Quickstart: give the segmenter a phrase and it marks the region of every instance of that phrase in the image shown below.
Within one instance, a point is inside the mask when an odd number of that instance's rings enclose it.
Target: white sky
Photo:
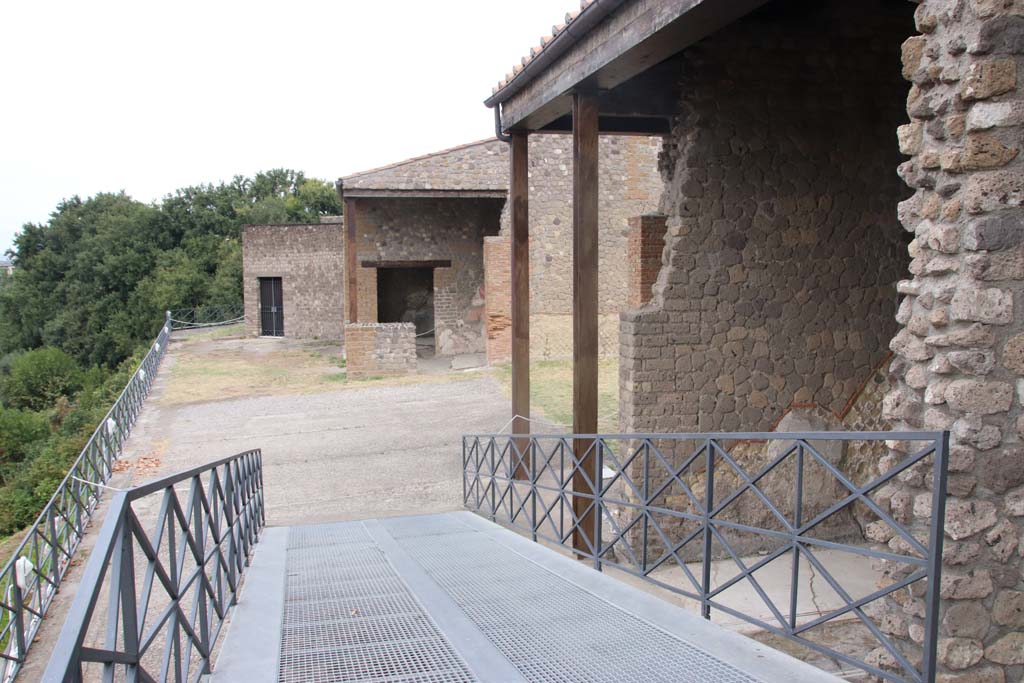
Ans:
[[[25,222],[44,222],[61,198],[123,189],[138,200],[153,201],[180,187],[283,166],[328,179],[493,135],[493,113],[481,104],[493,85],[574,6],[574,0],[294,0],[287,2],[216,0],[162,2],[103,0],[63,2],[34,0],[1,3],[0,25],[0,254]]]

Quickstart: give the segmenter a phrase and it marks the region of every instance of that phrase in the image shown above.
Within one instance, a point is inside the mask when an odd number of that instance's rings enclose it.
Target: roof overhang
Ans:
[[[340,191],[344,199],[363,198],[450,198],[473,199],[507,199],[507,191],[490,189],[486,190],[413,190],[351,188],[343,187]]]
[[[667,92],[645,87],[644,74],[664,63],[679,52],[764,4],[767,0],[599,0],[568,26],[576,31],[565,30],[554,39],[504,86],[484,102],[489,107],[501,106],[501,130],[550,131],[566,130],[573,92],[581,90],[598,91],[600,109],[599,124],[602,133],[667,133],[675,103],[673,93]],[[665,81],[648,73],[648,78]]]

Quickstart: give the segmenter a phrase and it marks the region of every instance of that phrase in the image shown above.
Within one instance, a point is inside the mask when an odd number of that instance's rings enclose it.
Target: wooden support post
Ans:
[[[345,241],[345,271],[347,294],[347,322],[358,322],[358,288],[357,270],[358,266],[356,236],[357,223],[356,214],[356,203],[354,199],[346,199],[344,209]]]
[[[595,93],[578,92],[573,95],[572,123],[573,127],[573,433],[578,434],[593,434],[597,433],[598,265],[598,104]],[[593,504],[600,487],[599,463],[592,439],[574,439],[573,449],[581,468],[573,475],[573,491],[587,493],[592,497],[573,496],[573,509],[579,524],[573,535],[573,547],[580,553],[598,552],[590,546],[598,542],[597,525],[601,521]]]
[[[530,344],[529,241],[528,201],[529,190],[528,171],[528,132],[512,132],[510,147],[511,249],[511,325],[512,347],[512,388],[513,434],[529,434],[530,398]],[[514,479],[528,479],[530,472],[529,439],[518,439],[513,443],[522,457],[514,471]]]

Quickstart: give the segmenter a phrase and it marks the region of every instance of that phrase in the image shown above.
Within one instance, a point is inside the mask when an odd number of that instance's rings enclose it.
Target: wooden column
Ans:
[[[578,434],[595,434],[597,430],[598,276],[598,105],[595,93],[577,92],[573,98],[572,120],[573,130],[573,433]],[[597,455],[592,451],[593,439],[575,439],[573,445],[580,470],[573,475],[573,491],[596,495],[593,484],[600,486]],[[582,552],[591,552],[587,539],[594,544],[596,526],[601,521],[591,506],[593,499],[573,496],[573,510],[580,523],[573,535],[573,547]]]
[[[530,398],[530,356],[529,352],[530,334],[529,330],[530,304],[529,282],[528,161],[528,133],[524,131],[512,132],[510,147],[511,254],[511,325],[512,347],[512,406],[513,416],[512,433],[517,434],[529,434]],[[528,447],[530,442],[526,439],[517,439],[514,444],[523,457],[513,476],[518,479],[528,479],[530,470]]]
[[[356,236],[357,232],[356,205],[355,199],[346,199],[344,209],[345,241],[345,271],[347,295],[347,316],[348,322],[358,322],[358,287],[357,270],[358,266]]]

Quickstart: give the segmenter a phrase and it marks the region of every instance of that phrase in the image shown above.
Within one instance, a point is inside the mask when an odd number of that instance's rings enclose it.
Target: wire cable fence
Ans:
[[[0,573],[0,682],[8,683],[17,675],[38,630],[70,566],[75,552],[80,544],[114,467],[149,392],[167,348],[172,327],[169,314],[157,337],[122,391],[102,420],[36,520],[29,528],[14,554]]]
[[[228,305],[210,305],[169,311],[170,321],[172,325],[172,330],[179,330],[226,326],[240,323],[244,321],[244,309],[242,304],[232,304]]]
[[[211,671],[215,645],[240,592],[241,578],[265,522],[261,450],[248,451],[120,492],[114,499],[84,573],[82,581],[42,680],[75,683],[88,679],[139,681],[198,681]]]
[[[817,654],[894,683],[935,683],[949,432],[810,432],[806,433],[552,435],[496,434],[463,436],[463,502],[468,509],[530,535],[533,540],[563,546],[601,570],[614,568],[691,600],[709,620],[713,610],[795,642]],[[922,618],[916,644],[893,637],[883,624],[893,602]],[[906,480],[928,482],[932,495],[915,503],[913,512],[889,504],[896,486]],[[897,443],[904,451],[897,457],[887,451]],[[836,641],[834,627],[849,632]]]

